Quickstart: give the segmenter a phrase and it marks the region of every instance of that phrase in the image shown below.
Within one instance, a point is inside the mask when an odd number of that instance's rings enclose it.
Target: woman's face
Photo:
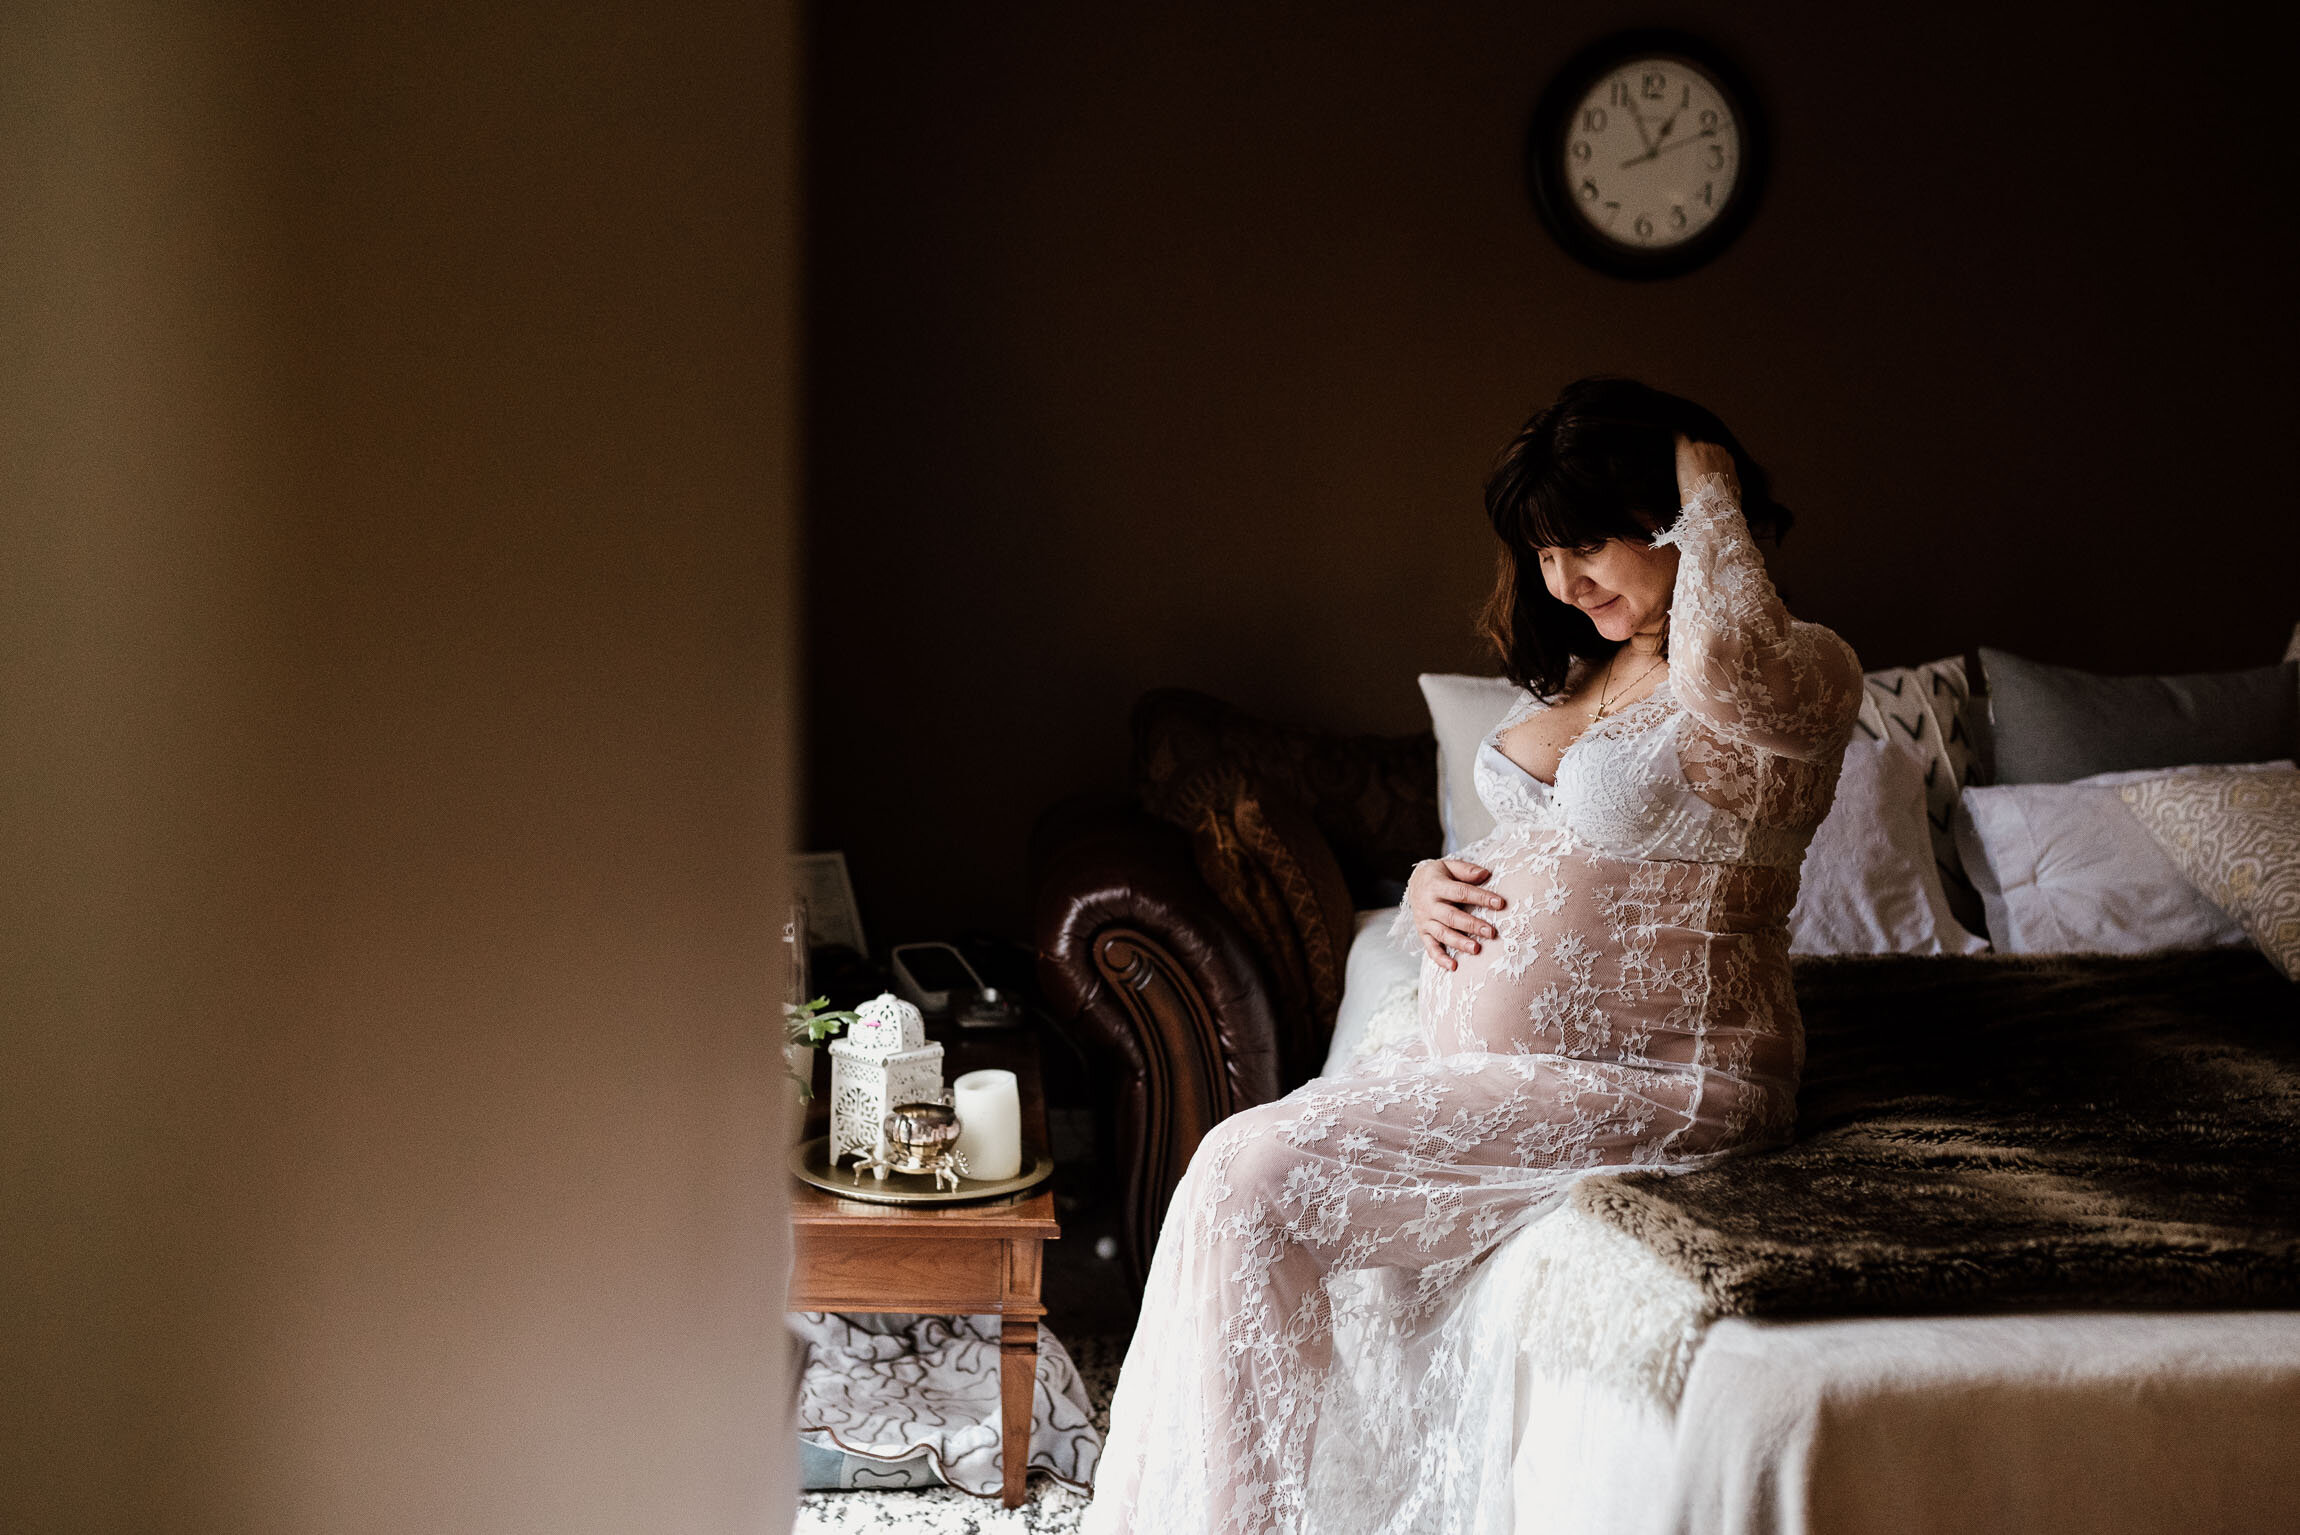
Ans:
[[[1546,587],[1553,597],[1587,612],[1601,636],[1619,642],[1636,633],[1654,633],[1663,625],[1675,581],[1680,552],[1674,545],[1657,548],[1615,537],[1592,549],[1541,548],[1536,552]]]

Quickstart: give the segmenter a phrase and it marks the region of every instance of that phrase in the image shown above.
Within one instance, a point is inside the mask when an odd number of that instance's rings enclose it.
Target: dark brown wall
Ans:
[[[2206,669],[2272,661],[2299,612],[2300,540],[2282,467],[2292,416],[2288,139],[2244,64],[2265,45],[2187,8],[2065,10],[2066,27],[2002,7],[1573,7],[1492,3],[894,6],[842,0],[812,18],[810,844],[844,848],[879,938],[929,937],[966,923],[1024,931],[1023,838],[1036,811],[1066,791],[1124,783],[1125,709],[1142,688],[1180,683],[1303,722],[1401,732],[1421,724],[1416,671],[1488,668],[1468,630],[1492,560],[1476,497],[1485,465],[1528,411],[1584,372],[1623,371],[1703,400],[1737,428],[1803,519],[1776,565],[1798,612],[1838,628],[1873,666],[1914,661],[1984,642],[2099,670]],[[1658,285],[1621,284],[1574,265],[1538,228],[1520,186],[1520,139],[1533,96],[1572,49],[1617,25],[1662,21],[1705,32],[1741,58],[1771,113],[1778,149],[1769,200],[1739,245],[1697,275]]]

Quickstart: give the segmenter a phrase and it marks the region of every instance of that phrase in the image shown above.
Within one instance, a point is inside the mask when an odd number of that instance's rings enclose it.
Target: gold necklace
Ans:
[[[1606,685],[1601,689],[1601,697],[1596,711],[1592,718],[1592,723],[1606,719],[1610,713],[1609,702],[1612,692],[1612,676],[1620,653],[1617,649],[1614,657],[1609,660]],[[1667,658],[1657,652],[1655,658],[1623,689],[1625,693],[1653,671]]]

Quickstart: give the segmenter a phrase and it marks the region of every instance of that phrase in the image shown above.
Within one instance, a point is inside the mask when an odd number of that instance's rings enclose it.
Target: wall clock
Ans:
[[[1606,37],[1575,56],[1542,93],[1528,134],[1527,171],[1533,199],[1546,225],[1569,253],[1596,269],[1626,279],[1658,279],[1689,272],[1719,254],[1746,226],[1761,192],[1767,166],[1765,127],[1745,78],[1714,47],[1685,33],[1635,30]]]

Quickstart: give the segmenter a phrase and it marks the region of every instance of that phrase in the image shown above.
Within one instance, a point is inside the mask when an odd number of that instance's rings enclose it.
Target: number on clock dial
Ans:
[[[1675,60],[1647,60],[1621,66],[1591,86],[1569,120],[1565,146],[1567,176],[1579,215],[1607,238],[1632,247],[1666,248],[1697,236],[1727,205],[1739,166],[1739,135],[1724,97],[1702,73]]]

